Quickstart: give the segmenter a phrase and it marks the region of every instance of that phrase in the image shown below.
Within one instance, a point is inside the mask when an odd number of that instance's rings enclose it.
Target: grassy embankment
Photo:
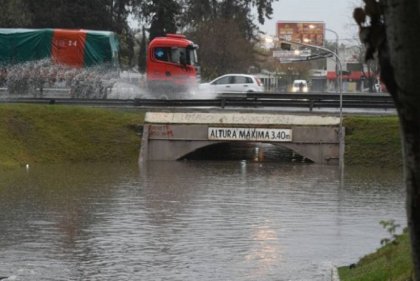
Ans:
[[[344,118],[344,125],[346,129],[345,144],[345,165],[355,165],[389,167],[400,167],[402,164],[402,155],[399,123],[397,117],[393,116],[355,116]]]
[[[338,269],[341,281],[382,281],[386,280],[395,281],[410,281],[412,274],[412,262],[410,254],[410,245],[407,233],[398,236],[394,242],[389,243],[375,252],[364,257],[355,265],[350,267],[348,266],[342,267]]]
[[[0,105],[0,170],[22,166],[26,164],[95,161],[136,161],[138,156],[140,141],[138,133],[143,122],[144,114],[137,112],[126,112],[117,110],[51,105]],[[399,167],[402,163],[399,130],[399,124],[396,117],[372,116],[360,117],[345,117],[344,124],[346,131],[346,146],[345,159],[346,165],[353,165]],[[406,280],[411,272],[407,238],[405,233],[397,245],[389,245],[362,259],[353,270],[343,266],[339,271],[343,281],[356,280],[386,280],[383,274],[387,272],[392,274],[392,280]]]
[[[138,133],[145,116],[141,113],[131,113],[113,110],[65,106],[31,105],[0,105],[0,169],[8,169],[25,165],[25,164],[70,162],[93,161],[136,161],[138,155],[140,140]]]

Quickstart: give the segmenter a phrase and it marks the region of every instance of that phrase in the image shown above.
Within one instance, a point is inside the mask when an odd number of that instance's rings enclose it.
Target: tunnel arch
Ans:
[[[288,162],[297,161],[314,162],[304,155],[302,155],[296,151],[280,144],[263,142],[251,142],[219,141],[208,145],[202,146],[184,155],[176,160],[240,160],[263,161],[271,161]]]
[[[208,141],[180,140],[176,141],[160,140],[151,140],[148,144],[147,152],[144,152],[145,149],[142,144],[142,152],[147,154],[146,160],[179,160],[191,153],[199,149],[219,143],[223,143],[223,141]],[[336,155],[337,146],[333,144],[323,144],[301,143],[280,143],[282,144],[275,143],[274,145],[285,147],[306,158],[315,163],[338,164],[338,158]]]

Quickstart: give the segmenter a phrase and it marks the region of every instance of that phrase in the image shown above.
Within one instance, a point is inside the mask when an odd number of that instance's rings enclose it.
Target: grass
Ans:
[[[401,235],[397,236],[396,240],[382,247],[375,252],[364,257],[354,266],[351,268],[348,266],[338,268],[339,275],[341,281],[382,281],[386,280],[391,281],[407,281],[411,280],[413,270],[410,252],[410,245],[408,235],[406,232]]]
[[[345,144],[345,161],[346,165],[353,165],[389,167],[398,167],[402,166],[402,154],[399,122],[397,116],[351,116],[344,119],[344,125],[346,129]]]
[[[88,161],[129,161],[137,159],[138,155],[140,140],[138,133],[143,123],[144,114],[105,109],[100,109],[68,106],[34,105],[25,105],[7,104],[0,106],[0,168],[15,167],[21,165],[37,163],[75,162]]]

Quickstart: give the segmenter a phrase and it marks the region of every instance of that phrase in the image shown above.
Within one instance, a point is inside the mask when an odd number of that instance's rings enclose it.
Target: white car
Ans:
[[[218,94],[229,93],[245,93],[260,92],[264,92],[264,87],[260,80],[252,75],[240,74],[227,74],[222,76],[221,76],[208,83],[204,83],[200,84],[200,88],[201,92],[206,93]]]
[[[294,80],[293,83],[292,88],[292,92],[308,92],[308,84],[306,80]]]

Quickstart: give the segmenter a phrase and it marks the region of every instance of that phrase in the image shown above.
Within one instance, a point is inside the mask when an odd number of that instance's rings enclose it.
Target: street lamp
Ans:
[[[337,55],[336,60],[336,64],[335,71],[337,74],[337,59],[339,52],[339,36],[337,32],[331,29],[327,28],[325,28],[325,30],[330,32],[334,34],[336,38],[335,45],[335,52]],[[309,27],[310,29],[314,29],[317,27],[313,24],[310,24]],[[335,81],[335,88],[337,91],[337,75]],[[309,41],[304,40],[307,38],[303,39],[304,43],[310,43],[310,39]]]
[[[336,37],[336,42],[335,46],[336,44],[336,49],[335,51],[338,56],[338,50],[339,52],[338,48],[339,40],[339,36],[337,32],[331,29],[327,28],[325,28],[325,30],[330,32],[334,34]]]
[[[283,40],[285,42],[289,44],[295,44],[301,46],[312,48],[326,52],[333,55],[335,57],[336,61],[336,65],[339,69],[339,104],[339,130],[340,152],[340,160],[339,164],[342,169],[344,166],[344,143],[343,120],[343,96],[342,77],[343,73],[342,68],[342,64],[339,58],[337,53],[330,50],[324,47],[322,47],[305,43],[296,42]]]
[[[338,58],[339,54],[339,36],[337,32],[331,29],[327,28],[325,28],[325,30],[330,32],[334,34],[336,37],[335,52],[337,55]],[[337,57],[336,59],[336,74],[337,72]],[[336,77],[336,81],[335,85],[337,89],[337,75]]]

